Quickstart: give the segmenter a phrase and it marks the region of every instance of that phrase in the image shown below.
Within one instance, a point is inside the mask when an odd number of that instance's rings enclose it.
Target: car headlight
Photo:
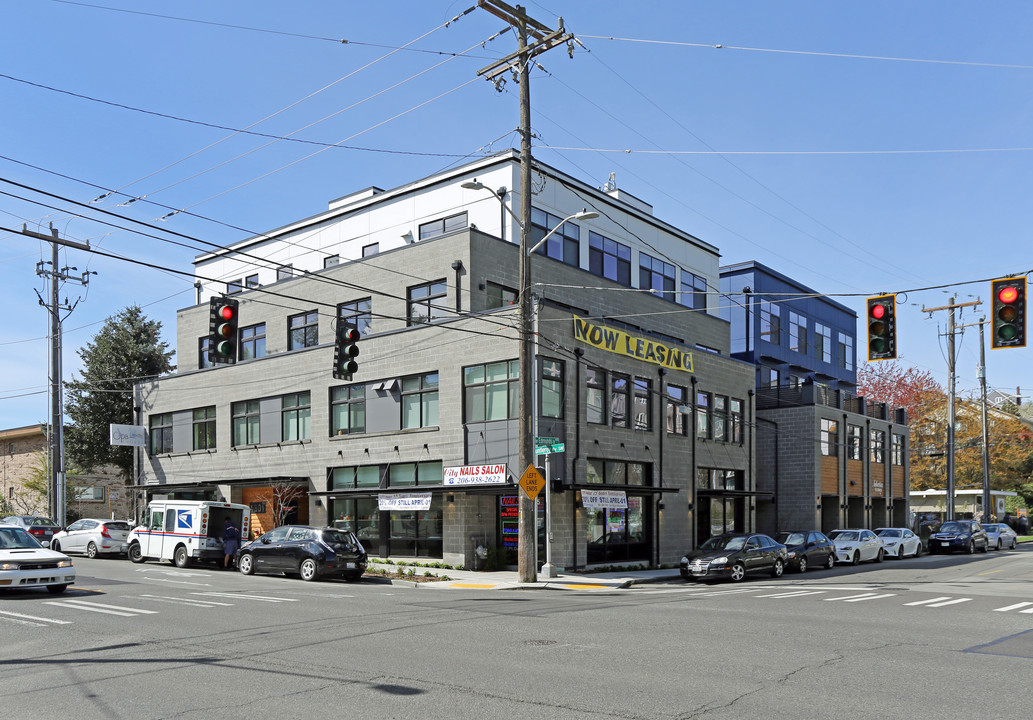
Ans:
[[[689,562],[687,556],[683,556],[681,559],[681,564],[688,564]]]
[[[727,556],[722,556],[717,558],[716,558],[711,561],[712,564],[726,564],[729,560]]]
[[[796,551],[788,551],[788,558],[794,558],[796,555]]]
[[[10,570],[18,570],[20,566],[16,563],[10,562],[0,563],[0,569],[5,571]]]
[[[58,562],[57,567],[61,568],[68,567],[72,567],[73,563],[71,559],[66,559]]]

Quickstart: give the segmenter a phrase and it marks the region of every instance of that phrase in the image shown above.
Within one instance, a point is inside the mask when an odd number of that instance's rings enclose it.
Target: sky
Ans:
[[[654,215],[720,248],[722,265],[757,260],[864,314],[866,296],[897,293],[900,361],[947,383],[947,312],[922,309],[982,300],[957,312],[958,326],[989,316],[990,280],[1033,270],[1033,43],[1033,5],[1025,0],[969,1],[757,2],[547,0],[525,3],[530,17],[555,29],[559,16],[579,41],[571,58],[562,46],[541,55],[530,80],[535,158],[598,187],[614,175],[618,187],[654,205]],[[174,347],[176,310],[193,304],[192,260],[210,244],[225,245],[323,211],[330,200],[372,185],[388,189],[518,144],[518,85],[511,79],[498,88],[476,72],[516,48],[517,38],[504,22],[468,0],[286,3],[269,0],[71,2],[67,0],[7,0],[0,7],[0,227],[59,234],[150,267],[76,250],[61,250],[60,265],[89,284],[65,283],[64,380],[79,376],[79,351],[117,311],[134,303],[163,325],[163,338]],[[48,314],[39,301],[49,290],[36,265],[50,260],[50,244],[0,229],[0,296],[7,311],[0,327],[0,429],[47,422]],[[990,350],[988,337],[986,378],[990,389],[1033,391],[1032,348]],[[957,387],[960,396],[979,392],[979,333],[974,324],[957,337]],[[858,357],[865,355],[864,330],[858,328]]]

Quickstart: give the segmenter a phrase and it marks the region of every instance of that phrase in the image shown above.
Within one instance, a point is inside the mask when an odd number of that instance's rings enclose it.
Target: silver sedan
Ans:
[[[987,535],[989,548],[999,550],[1006,548],[1011,549],[1015,549],[1017,542],[1017,534],[1011,527],[1003,523],[988,523],[982,525]]]

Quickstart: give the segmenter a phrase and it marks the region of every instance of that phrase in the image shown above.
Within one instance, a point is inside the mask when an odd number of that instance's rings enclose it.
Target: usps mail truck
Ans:
[[[243,542],[249,537],[250,509],[247,505],[209,501],[165,500],[154,500],[148,506],[148,512],[144,523],[132,530],[127,538],[129,559],[135,563],[141,563],[148,559],[169,560],[182,569],[195,560],[212,560],[221,563],[224,557],[224,550],[222,537],[226,519],[230,518],[239,530]]]

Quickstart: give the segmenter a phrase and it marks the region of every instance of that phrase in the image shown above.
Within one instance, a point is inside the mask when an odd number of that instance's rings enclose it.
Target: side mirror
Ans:
[[[262,544],[268,545],[270,542],[270,540],[268,538],[264,537],[261,539]]]

